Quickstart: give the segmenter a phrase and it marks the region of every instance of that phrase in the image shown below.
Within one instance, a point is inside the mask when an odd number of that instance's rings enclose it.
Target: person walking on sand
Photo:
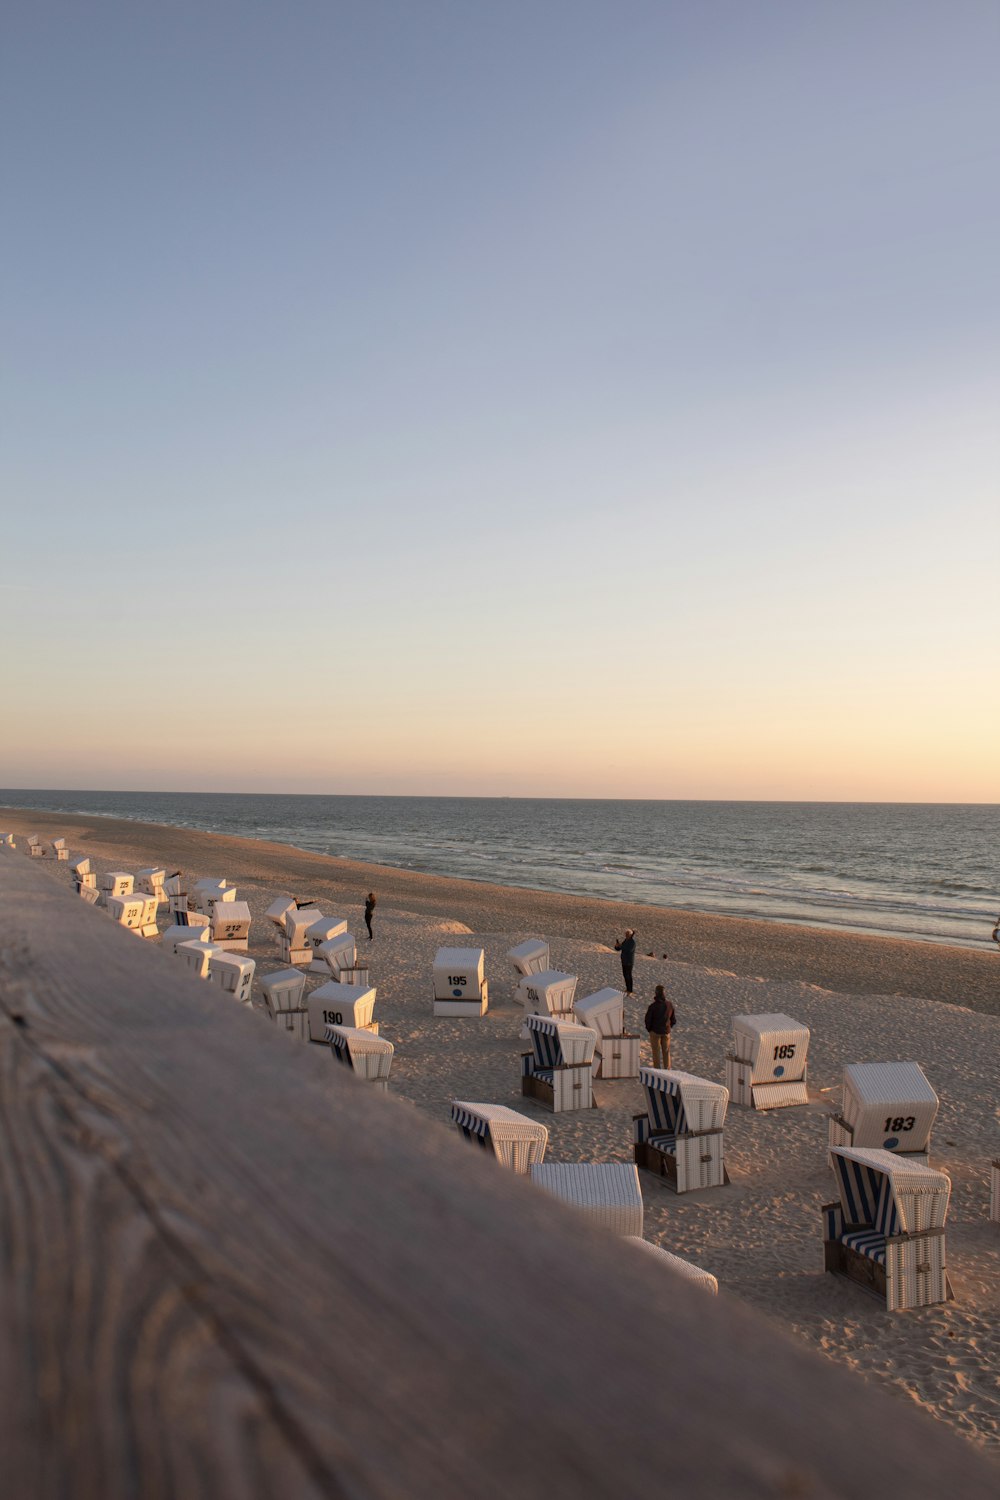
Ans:
[[[615,941],[615,950],[620,952],[623,977],[625,984],[627,996],[631,997],[633,992],[633,970],[636,946],[634,930],[627,928],[624,939]]]
[[[645,1014],[644,1023],[652,1050],[652,1067],[670,1069],[671,1030],[676,1023],[676,1013],[672,1002],[666,997],[664,987],[662,984],[655,986],[654,997]]]
[[[377,900],[375,893],[371,890],[367,896],[364,912],[364,918],[367,928],[369,941],[373,941],[372,919]]]

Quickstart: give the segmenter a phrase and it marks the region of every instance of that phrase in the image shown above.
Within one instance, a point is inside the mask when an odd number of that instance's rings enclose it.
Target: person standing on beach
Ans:
[[[373,941],[372,920],[377,898],[374,892],[370,891],[367,896],[364,912],[364,918],[367,928],[369,941]]]
[[[654,998],[646,1012],[644,1022],[652,1052],[652,1067],[657,1068],[670,1069],[671,1030],[676,1023],[676,1013],[672,1002],[666,997],[664,987],[661,983],[655,987]]]
[[[633,992],[633,970],[636,946],[634,930],[627,928],[624,939],[615,941],[615,950],[620,952],[622,970],[627,996],[631,997]]]

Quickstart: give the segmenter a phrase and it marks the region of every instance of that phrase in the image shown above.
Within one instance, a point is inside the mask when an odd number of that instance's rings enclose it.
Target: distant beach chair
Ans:
[[[209,958],[207,976],[210,981],[242,1003],[250,1005],[252,997],[252,986],[256,965],[253,959],[235,952],[225,951],[212,953]],[[216,948],[221,945],[211,944]]]
[[[145,938],[154,938],[158,936],[156,917],[158,903],[156,898],[142,893],[134,893],[122,896],[108,895],[106,904],[109,914],[115,922]]]
[[[193,926],[185,924],[176,924],[165,929],[162,935],[162,946],[164,951],[171,955],[175,955],[178,947],[183,944],[198,941],[208,944],[210,940],[210,930],[208,926]]]
[[[612,987],[606,987],[576,1001],[573,1008],[578,1022],[598,1032],[594,1064],[594,1078],[608,1079],[638,1078],[641,1037],[637,1034],[626,1034],[624,1027],[624,997],[622,992]]]
[[[529,939],[508,950],[508,958],[512,961],[515,971],[519,976],[524,977],[543,972],[550,968],[550,952],[548,943],[540,939]]]
[[[235,902],[237,894],[236,888],[223,879],[205,878],[196,883],[190,896],[198,910],[211,918],[218,904]]]
[[[831,1152],[841,1200],[823,1207],[825,1269],[856,1282],[885,1300],[888,1312],[949,1301],[953,1295],[947,1274],[945,1229],[951,1186],[950,1179],[943,1173],[888,1151],[837,1146]]]
[[[377,994],[374,988],[350,985],[331,980],[315,988],[307,999],[309,1036],[311,1041],[321,1043],[327,1042],[326,1027],[332,1025],[367,1031],[378,1036],[378,1022],[373,1021],[373,1012]]]
[[[347,933],[347,921],[336,917],[321,917],[306,929],[305,938],[312,950],[309,971],[313,973],[328,973],[328,965],[318,951],[325,943]]]
[[[209,963],[213,957],[222,956],[222,951],[210,943],[193,939],[187,942],[178,944],[174,947],[174,956],[179,959],[200,978],[209,980]]]
[[[574,1020],[573,1006],[578,980],[576,975],[561,971],[544,970],[522,978],[515,991],[514,1000],[524,1008],[525,1025],[529,1014],[545,1015],[570,1022]],[[521,1037],[528,1036],[525,1029]]]
[[[298,968],[286,968],[261,977],[259,984],[267,1014],[279,1028],[304,1041],[309,1039],[307,1008],[303,1002],[305,987],[305,976]]]
[[[484,976],[484,950],[468,948],[439,948],[433,962],[433,984],[434,988],[433,1015],[440,1017],[476,1017],[484,1015],[488,1007],[488,983]]]
[[[522,1095],[536,1098],[556,1112],[593,1108],[592,1069],[597,1033],[575,1023],[531,1014],[526,1022],[533,1049],[522,1054]]]
[[[170,914],[176,917],[188,911],[188,897],[185,880],[182,871],[175,871],[164,879],[163,890],[166,897]]]
[[[723,1085],[677,1070],[662,1070],[643,1066],[639,1070],[639,1078],[647,1096],[647,1112],[633,1117],[634,1158],[637,1165],[665,1178],[677,1193],[722,1186],[729,1181],[724,1162],[724,1125],[729,1099],[728,1091]]]
[[[716,1277],[677,1255],[639,1237],[630,1237],[631,1242],[643,1248],[645,1252],[655,1257],[673,1274],[680,1276],[707,1292],[714,1295],[718,1293],[718,1281]]]
[[[78,878],[91,874],[91,860],[89,856],[81,855],[71,863],[71,872]]]
[[[76,890],[78,895],[85,903],[96,907],[101,899],[101,894],[96,884],[96,876],[85,876],[76,881]],[[87,883],[88,879],[91,883]]]
[[[809,1027],[783,1014],[737,1015],[733,1021],[733,1051],[726,1054],[726,1085],[734,1103],[761,1111],[807,1103],[807,1058],[810,1035]]]
[[[994,1221],[1000,1222],[1000,1160],[994,1160],[991,1164],[991,1178],[990,1219]]]
[[[591,1222],[622,1236],[642,1238],[643,1229],[643,1200],[636,1166],[625,1163],[543,1163],[529,1167],[530,1180],[537,1186],[586,1213]]]
[[[311,963],[313,955],[313,946],[306,935],[311,926],[322,919],[322,913],[312,905],[304,906],[294,901],[285,911],[282,919],[281,952],[283,961],[290,965],[305,965]]]
[[[501,1105],[454,1100],[451,1106],[451,1119],[464,1137],[488,1151],[492,1151],[500,1165],[526,1176],[530,1167],[543,1161],[550,1133],[545,1126],[511,1109]]]
[[[0,845],[16,850],[16,840],[15,836],[12,832],[0,833]]]
[[[39,858],[44,856],[44,849],[37,834],[29,834],[26,839],[26,849],[30,858]]]
[[[273,923],[281,935],[284,933],[284,913],[296,904],[294,899],[287,897],[279,897],[266,909],[265,917]],[[307,905],[313,905],[310,901]]]
[[[66,862],[69,858],[69,851],[67,847],[65,838],[56,838],[51,841],[51,849],[56,860]]]
[[[344,972],[355,968],[357,956],[355,937],[349,932],[345,931],[319,944],[316,950],[316,954],[310,966],[310,971],[325,972],[335,980],[339,980]]]
[[[130,873],[119,871],[111,871],[99,877],[98,883],[103,903],[107,906],[110,898],[133,895],[134,882],[133,877]]]
[[[326,1036],[334,1060],[352,1070],[357,1076],[370,1082],[378,1089],[387,1090],[394,1048],[387,1040],[374,1035],[369,1031],[334,1025],[326,1027]]]
[[[91,859],[86,856],[80,856],[71,865],[71,870],[74,876],[77,893],[82,896],[85,889],[94,890],[93,898],[87,898],[91,904],[97,904],[100,898],[96,873],[91,870]]]
[[[828,1129],[830,1148],[840,1145],[880,1149],[925,1161],[930,1148],[930,1137],[939,1107],[938,1097],[917,1062],[855,1063],[844,1067],[843,1101],[840,1111],[830,1115]]]
[[[248,951],[251,922],[251,912],[247,901],[221,901],[214,904],[211,920],[212,941],[232,953],[244,953]]]
[[[137,871],[135,889],[139,892],[157,897],[158,903],[166,903],[167,899],[164,889],[164,882],[166,878],[166,871],[160,867],[147,867]]]

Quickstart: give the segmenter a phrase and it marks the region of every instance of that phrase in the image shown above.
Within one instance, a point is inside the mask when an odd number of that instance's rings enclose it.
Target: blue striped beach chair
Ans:
[[[592,1071],[597,1034],[590,1028],[540,1015],[528,1015],[526,1022],[533,1050],[522,1054],[522,1095],[538,1098],[556,1112],[593,1108]]]
[[[828,1128],[830,1148],[838,1145],[880,1149],[926,1162],[932,1128],[938,1111],[939,1099],[919,1064],[914,1061],[849,1064],[844,1069],[843,1102],[840,1111],[830,1115]]]
[[[543,1163],[549,1132],[545,1126],[507,1107],[493,1104],[454,1100],[451,1106],[451,1118],[464,1137],[494,1155],[500,1164],[522,1175],[528,1175],[531,1166]]]
[[[662,1070],[643,1066],[639,1070],[639,1079],[646,1092],[647,1112],[633,1117],[634,1158],[637,1165],[663,1177],[677,1193],[725,1185],[729,1180],[725,1167],[723,1129],[729,1098],[728,1090],[722,1085],[679,1070]]]
[[[841,1199],[823,1207],[825,1270],[849,1278],[884,1299],[889,1312],[949,1301],[953,1295],[947,1274],[945,1228],[951,1185],[948,1175],[888,1151],[837,1146],[831,1151]]]
[[[326,1037],[334,1060],[349,1069],[358,1077],[368,1081],[381,1090],[387,1090],[394,1048],[390,1042],[366,1030],[328,1024],[326,1028]]]

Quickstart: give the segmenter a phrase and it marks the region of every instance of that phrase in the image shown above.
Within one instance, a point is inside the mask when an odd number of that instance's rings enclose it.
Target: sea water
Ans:
[[[0,790],[0,805],[115,817],[275,841],[313,852],[467,879],[708,912],[974,945],[987,944],[1000,904],[1000,805],[659,801]]]

